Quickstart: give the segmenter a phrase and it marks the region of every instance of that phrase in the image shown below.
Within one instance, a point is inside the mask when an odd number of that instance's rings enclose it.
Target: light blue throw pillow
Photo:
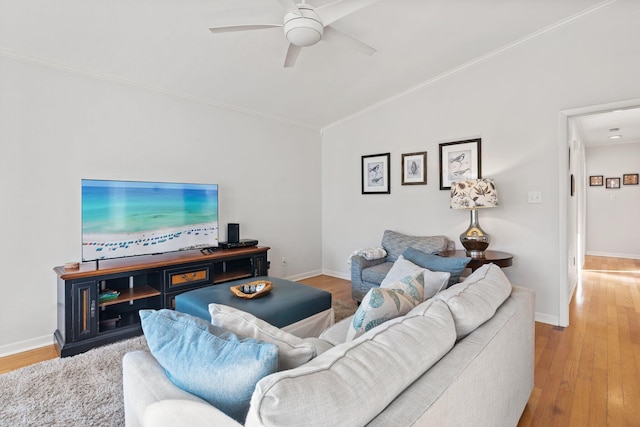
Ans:
[[[404,258],[421,267],[426,268],[432,271],[448,272],[452,274],[449,279],[448,286],[458,283],[460,276],[471,259],[472,258],[463,258],[443,257],[436,255],[426,253],[412,247],[408,247],[403,254]]]
[[[232,333],[198,318],[172,310],[139,310],[142,326],[151,353],[165,370],[169,379],[177,386],[203,399],[241,423],[245,420],[256,383],[261,379],[277,370],[278,356],[278,347],[270,343],[266,343],[253,339],[240,339]]]

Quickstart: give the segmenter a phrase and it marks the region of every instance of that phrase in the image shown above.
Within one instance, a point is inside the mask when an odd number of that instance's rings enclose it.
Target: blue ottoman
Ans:
[[[331,308],[332,297],[331,293],[299,283],[272,277],[262,276],[238,280],[214,285],[179,294],[175,298],[175,310],[201,318],[207,321],[212,321],[207,306],[211,303],[224,304],[247,312],[277,327],[281,328],[307,318]],[[273,289],[269,294],[255,299],[245,299],[234,296],[229,288],[243,283],[252,282],[258,280],[267,280],[272,283]]]

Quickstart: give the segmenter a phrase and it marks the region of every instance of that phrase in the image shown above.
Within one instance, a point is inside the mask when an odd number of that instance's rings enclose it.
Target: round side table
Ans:
[[[473,271],[485,264],[493,263],[502,268],[511,266],[513,263],[513,255],[509,253],[489,250],[485,251],[483,257],[472,257],[468,255],[465,250],[454,250],[450,251],[443,251],[438,253],[439,256],[461,258],[468,257],[472,260],[468,263],[467,268],[469,268]]]

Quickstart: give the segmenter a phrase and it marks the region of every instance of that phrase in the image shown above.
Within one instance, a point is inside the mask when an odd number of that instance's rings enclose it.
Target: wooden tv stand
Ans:
[[[209,255],[196,250],[137,257],[82,263],[78,269],[70,270],[60,266],[53,268],[57,275],[57,329],[54,334],[54,343],[61,358],[84,352],[95,347],[138,335],[142,333],[138,311],[142,309],[174,308],[174,296],[186,291],[238,279],[267,275],[268,266],[267,255],[268,247],[247,247],[232,249],[218,249]],[[118,291],[119,295],[112,299],[100,300],[100,295],[106,289]]]

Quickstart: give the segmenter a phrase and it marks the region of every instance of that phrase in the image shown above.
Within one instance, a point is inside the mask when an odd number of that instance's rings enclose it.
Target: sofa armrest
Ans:
[[[193,401],[207,405],[209,404],[198,397],[179,388],[169,380],[164,369],[148,351],[134,351],[126,354],[123,358],[123,382],[125,421],[126,427],[137,427],[145,425],[144,420],[146,409],[156,403],[161,404],[168,400]]]
[[[365,286],[362,277],[362,273],[364,269],[386,262],[386,258],[383,258],[368,260],[363,257],[358,255],[351,256],[351,273],[352,291],[352,295],[356,301],[361,301],[363,296],[368,292],[370,286]]]
[[[144,426],[155,427],[174,427],[178,426],[199,427],[211,426],[222,427],[242,427],[238,422],[213,406],[206,403],[187,400],[164,400],[150,405],[145,410],[143,422]]]

